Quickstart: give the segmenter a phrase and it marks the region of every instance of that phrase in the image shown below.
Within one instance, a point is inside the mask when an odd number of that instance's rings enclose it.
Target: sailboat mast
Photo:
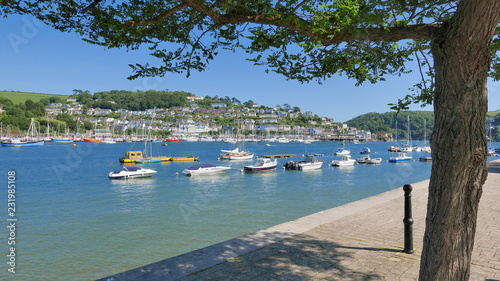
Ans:
[[[410,140],[411,136],[410,133],[411,135],[410,128],[410,117],[408,114],[407,121],[408,119],[407,125],[408,135],[407,146],[410,146]]]
[[[237,110],[237,114],[236,118],[237,116],[236,122],[237,120],[237,140],[236,145],[237,143],[237,148],[239,148],[239,110]]]

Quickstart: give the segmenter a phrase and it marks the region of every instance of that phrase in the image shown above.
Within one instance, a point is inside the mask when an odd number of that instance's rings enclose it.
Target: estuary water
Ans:
[[[0,280],[92,280],[148,264],[263,229],[281,223],[407,185],[430,178],[431,163],[419,162],[418,158],[425,153],[415,152],[410,154],[415,161],[408,163],[387,163],[388,158],[394,154],[387,151],[387,147],[395,143],[377,142],[345,145],[358,158],[363,147],[370,147],[372,158],[381,157],[384,161],[379,165],[360,165],[340,168],[327,166],[334,159],[340,159],[332,153],[341,146],[339,142],[287,143],[245,143],[245,148],[260,157],[271,154],[295,154],[294,160],[306,153],[324,154],[318,158],[326,161],[322,169],[313,171],[290,171],[279,168],[274,172],[250,174],[241,172],[243,166],[253,164],[255,160],[239,162],[217,160],[220,149],[233,149],[234,145],[217,142],[182,142],[165,145],[153,143],[153,154],[169,156],[198,156],[201,163],[231,165],[232,169],[223,175],[188,177],[183,175],[181,170],[195,164],[191,162],[152,163],[140,165],[159,171],[154,177],[128,180],[109,180],[106,174],[120,168],[118,159],[130,150],[143,150],[144,145],[139,143],[96,144],[84,143],[69,144],[47,143],[42,147],[0,148],[2,193],[0,207],[4,222],[0,241],[3,258]],[[13,232],[7,226],[11,225],[7,203],[7,183],[11,172],[15,171],[15,232],[15,274],[9,273],[10,238]],[[284,164],[287,159],[278,159],[279,164]]]

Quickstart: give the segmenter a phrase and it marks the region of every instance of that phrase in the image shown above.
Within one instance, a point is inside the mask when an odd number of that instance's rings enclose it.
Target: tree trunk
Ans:
[[[432,42],[435,76],[435,94],[434,101],[435,123],[431,141],[433,163],[429,189],[429,194],[423,252],[421,257],[420,280],[469,280],[471,257],[474,241],[478,207],[483,185],[487,177],[486,161],[487,155],[487,144],[485,126],[485,121],[487,110],[487,75],[491,60],[490,44],[500,17],[500,0],[461,0],[456,13],[439,33],[434,35]]]

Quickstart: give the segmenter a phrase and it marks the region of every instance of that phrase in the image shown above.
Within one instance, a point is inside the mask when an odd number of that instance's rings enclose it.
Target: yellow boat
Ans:
[[[170,161],[197,161],[199,157],[188,156],[186,157],[170,157]]]
[[[125,153],[125,157],[119,159],[120,163],[129,164],[141,163],[154,162],[164,162],[171,161],[171,157],[160,156],[158,157],[144,157],[142,151],[128,151]]]

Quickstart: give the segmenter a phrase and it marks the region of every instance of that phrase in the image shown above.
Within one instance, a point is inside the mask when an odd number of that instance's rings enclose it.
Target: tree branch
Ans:
[[[179,11],[188,7],[188,3],[183,3],[175,7],[170,10],[166,11],[162,14],[157,17],[148,20],[134,21],[129,21],[123,22],[124,25],[129,27],[133,27],[147,25],[147,26],[160,23],[167,18]]]

